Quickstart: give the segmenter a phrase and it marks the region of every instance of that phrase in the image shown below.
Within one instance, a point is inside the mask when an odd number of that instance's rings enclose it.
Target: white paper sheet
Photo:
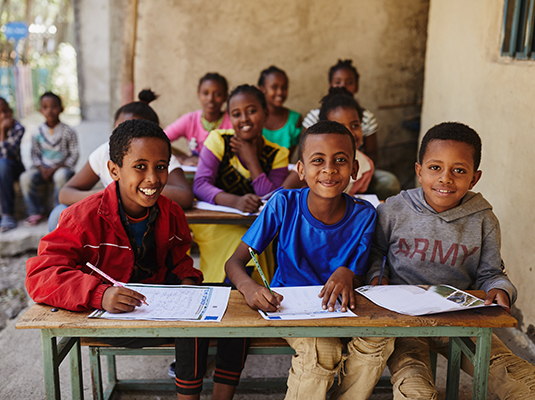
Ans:
[[[144,304],[131,312],[115,314],[98,309],[89,316],[93,318],[147,320],[173,320],[206,321],[220,322],[227,308],[230,294],[230,287],[211,287],[201,286],[125,284],[127,288],[137,291],[146,297],[148,306]]]
[[[184,172],[191,172],[196,173],[197,169],[197,166],[183,165],[181,165],[181,169],[182,168]]]
[[[377,196],[378,195],[372,194],[357,194],[353,195],[355,198],[365,200],[369,202],[376,208],[377,208],[380,203],[380,201]]]
[[[257,213],[246,213],[238,209],[230,207],[219,205],[215,205],[207,202],[201,201],[196,201],[192,207],[202,210],[207,210],[239,214],[245,216],[259,215],[261,210],[263,207],[262,205]]]
[[[263,318],[267,320],[294,320],[317,319],[331,318],[350,317],[356,317],[357,315],[350,311],[342,313],[340,309],[340,305],[337,301],[334,312],[330,312],[322,308],[322,299],[317,297],[323,286],[305,286],[301,287],[289,287],[271,288],[275,292],[281,294],[284,298],[281,304],[279,311],[275,312],[266,312],[259,310]]]
[[[443,312],[458,311],[472,308],[485,307],[484,301],[468,293],[447,285],[430,286],[398,285],[383,285],[379,286],[365,286],[354,289],[359,293],[366,297],[371,301],[380,306],[399,313],[416,316]]]

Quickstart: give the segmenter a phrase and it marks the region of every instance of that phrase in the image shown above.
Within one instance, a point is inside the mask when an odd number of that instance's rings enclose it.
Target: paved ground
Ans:
[[[9,399],[44,398],[44,389],[40,338],[38,330],[14,330],[17,317],[32,304],[28,299],[24,288],[25,262],[27,258],[33,256],[39,240],[47,231],[44,223],[35,227],[29,228],[21,226],[14,230],[0,235],[0,375],[2,379],[0,386],[0,399]],[[138,377],[141,370],[143,378],[167,378],[167,369],[172,357],[124,357],[118,361],[119,378]],[[286,377],[290,364],[290,356],[250,356],[242,377]],[[81,143],[81,160],[86,160],[90,152],[107,139],[110,131],[108,122],[84,122],[76,127]],[[535,364],[535,345],[521,333],[513,328],[499,331],[500,336],[516,353]],[[238,390],[235,400],[247,399],[272,400],[284,398],[284,392],[275,390],[248,391]],[[155,393],[125,394],[119,398],[128,400],[163,399],[173,399],[177,397],[171,392]],[[83,349],[84,391],[85,398],[91,398],[90,379],[87,349]],[[439,358],[437,385],[440,391],[440,399],[444,399],[444,390],[446,382],[445,359]],[[62,398],[70,398],[69,372],[67,366],[63,366],[61,370]],[[471,378],[463,374],[461,382],[462,388],[460,399],[467,400],[471,398]],[[22,121],[29,130],[42,121],[38,114]],[[374,393],[371,400],[384,400],[392,398],[391,392],[387,390]],[[23,159],[29,160],[29,134],[23,145]],[[211,393],[206,390],[201,399],[210,399]],[[82,166],[84,162],[79,162],[78,169]],[[496,399],[491,395],[488,399]]]

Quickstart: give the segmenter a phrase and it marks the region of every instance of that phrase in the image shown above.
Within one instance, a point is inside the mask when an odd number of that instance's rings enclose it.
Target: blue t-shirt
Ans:
[[[343,266],[348,268],[358,275],[365,275],[368,268],[367,263],[376,221],[376,209],[369,203],[361,200],[357,200],[346,194],[343,195],[347,203],[345,215],[340,221],[332,225],[326,225],[314,218],[308,209],[307,202],[309,187],[297,190],[281,190],[274,194],[250,228],[243,237],[242,241],[257,251],[262,252],[278,233],[277,260],[278,268],[271,283],[272,286],[295,286],[324,285],[337,268]]]

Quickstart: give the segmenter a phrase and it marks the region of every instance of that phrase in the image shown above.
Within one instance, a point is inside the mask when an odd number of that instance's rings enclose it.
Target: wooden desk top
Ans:
[[[244,216],[239,214],[216,211],[195,209],[185,210],[185,214],[188,224],[222,224],[245,225],[251,225],[257,217],[256,215],[248,216]]]
[[[60,309],[56,312],[51,312],[52,307],[40,304],[33,305],[16,323],[16,329],[63,329],[67,328],[80,329],[132,328],[173,328],[178,327],[187,328],[192,327],[197,328],[206,326],[215,327],[248,327],[252,328],[273,327],[389,327],[435,327],[440,326],[493,328],[504,327],[513,327],[517,325],[517,321],[500,307],[490,307],[464,311],[436,314],[428,316],[411,316],[399,314],[380,307],[372,303],[361,295],[357,295],[357,310],[358,318],[344,318],[296,321],[266,321],[257,312],[248,307],[242,295],[237,290],[232,290],[227,311],[221,322],[150,321],[109,320],[103,319],[91,319],[86,316],[91,312],[72,312]],[[469,291],[480,297],[484,296],[484,291]]]

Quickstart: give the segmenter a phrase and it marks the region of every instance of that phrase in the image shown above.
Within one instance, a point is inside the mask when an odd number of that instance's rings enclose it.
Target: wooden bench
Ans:
[[[156,347],[134,348],[117,347],[101,342],[95,338],[81,338],[80,342],[81,346],[89,346],[90,367],[94,399],[103,400],[111,399],[114,393],[121,391],[138,391],[175,390],[175,384],[173,379],[129,379],[117,379],[116,356],[146,356],[150,355],[175,356],[174,344],[167,344]],[[273,355],[296,354],[283,338],[252,338],[248,355]],[[240,379],[240,388],[286,388],[286,378]],[[107,356],[108,381],[104,392],[100,356]],[[209,354],[215,355],[216,349],[216,340],[210,340]],[[203,389],[210,389],[214,386],[212,379],[204,379]]]
[[[160,380],[135,379],[128,380],[117,379],[116,356],[137,355],[146,355],[175,356],[174,343],[167,344],[156,347],[134,348],[117,347],[101,342],[94,338],[80,338],[80,345],[89,347],[90,366],[93,392],[93,399],[108,400],[118,391],[161,390],[175,390],[174,380],[170,379]],[[252,338],[248,355],[291,355],[296,354],[283,338]],[[287,378],[282,378],[240,379],[240,388],[276,388],[285,389]],[[102,370],[100,356],[107,356],[108,380],[106,390],[103,390]],[[437,354],[432,352],[431,359],[433,378],[436,379]],[[378,383],[377,387],[392,387],[388,377],[382,377]],[[209,349],[209,355],[216,355],[216,340],[210,340]],[[204,378],[203,389],[213,389],[213,380]]]

